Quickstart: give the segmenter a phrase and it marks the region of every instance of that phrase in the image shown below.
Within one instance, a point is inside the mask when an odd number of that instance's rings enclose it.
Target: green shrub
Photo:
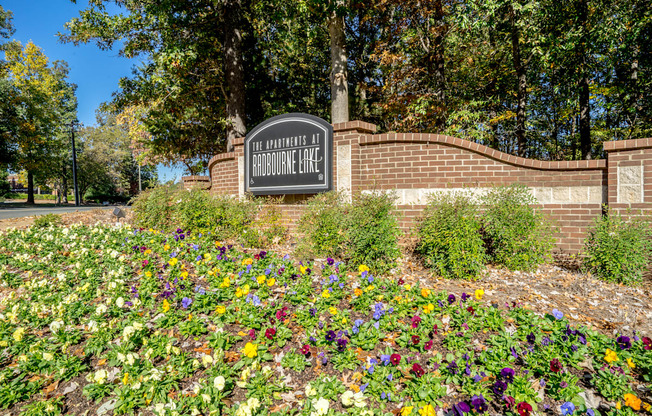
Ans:
[[[302,257],[341,257],[344,249],[346,236],[344,232],[345,224],[346,206],[342,194],[335,192],[319,194],[307,202],[306,208],[298,223],[298,230],[300,234],[297,245],[297,254]]]
[[[376,192],[368,194],[355,195],[345,220],[346,240],[346,257],[354,264],[360,265],[364,264],[369,267],[372,273],[383,273],[388,271],[396,265],[396,260],[400,253],[398,245],[398,237],[399,233],[394,204],[395,196],[381,192]]]
[[[62,221],[60,216],[55,214],[44,214],[46,215],[36,216],[32,227],[39,228],[46,228],[52,226],[60,225]]]
[[[607,211],[607,214],[596,219],[594,226],[589,232],[584,247],[586,256],[583,261],[583,270],[592,272],[605,281],[628,284],[640,282],[652,255],[652,232],[649,222],[639,219],[626,220],[617,212]]]
[[[239,240],[244,246],[262,248],[283,243],[287,241],[289,235],[287,226],[283,225],[283,219],[281,211],[278,206],[280,200],[272,198],[268,198],[261,204],[258,202],[250,202],[251,207],[254,203],[259,207],[256,214],[248,227],[245,228],[240,235]]]
[[[527,187],[520,185],[492,188],[482,199],[485,209],[483,217],[483,229],[486,247],[492,261],[511,270],[532,270],[550,258],[550,254],[554,244],[553,230],[551,225],[539,210],[531,206],[538,202],[530,193]]]
[[[479,272],[484,268],[486,259],[485,250],[480,232],[481,226],[476,205],[468,194],[459,192],[452,194],[440,194],[432,195],[423,213],[417,229],[418,243],[415,251],[422,257],[426,267],[433,268],[441,276],[450,278],[473,279],[477,278]]]
[[[251,198],[244,200],[227,196],[215,196],[204,190],[195,189],[187,190],[179,185],[158,187],[144,192],[133,200],[134,221],[136,226],[169,231],[180,228],[186,231],[198,233],[211,233],[215,239],[236,241],[250,247],[261,247],[286,242],[289,230],[283,225],[281,212],[271,199],[264,205],[262,200]]]
[[[161,186],[148,190],[144,191],[132,200],[132,207],[134,214],[134,225],[145,228],[152,228],[164,231],[168,231],[175,227],[174,220],[174,214],[175,210],[174,205],[176,193],[182,188],[177,184],[172,186]]]

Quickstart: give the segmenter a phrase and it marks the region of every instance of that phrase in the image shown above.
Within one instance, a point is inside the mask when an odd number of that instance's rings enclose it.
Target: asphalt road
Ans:
[[[0,206],[0,220],[4,219],[19,218],[39,215],[43,215],[51,213],[56,214],[68,213],[78,211],[88,211],[96,209],[113,209],[115,206],[82,206],[78,207],[72,206],[65,207],[43,206],[38,205],[31,207],[26,207],[22,206],[12,207],[11,204],[6,203]]]

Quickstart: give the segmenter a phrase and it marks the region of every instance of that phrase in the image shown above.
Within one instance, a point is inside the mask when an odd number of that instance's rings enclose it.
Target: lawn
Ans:
[[[373,276],[364,265],[345,264],[331,259],[303,264],[287,254],[234,247],[215,240],[210,234],[166,233],[122,227],[76,225],[8,231],[3,234],[0,249],[0,406],[13,414],[44,414],[271,415],[384,415],[505,414],[624,415],[651,412],[652,342],[647,334],[619,334],[613,338],[587,327],[569,324],[564,310],[553,309],[540,315],[507,298],[504,305],[484,301],[481,284],[466,293],[448,293],[390,276]]]

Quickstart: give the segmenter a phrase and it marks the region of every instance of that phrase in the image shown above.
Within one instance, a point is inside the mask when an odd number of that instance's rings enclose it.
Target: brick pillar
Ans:
[[[652,138],[640,139],[604,142],[604,149],[607,154],[608,182],[608,196],[607,200],[609,207],[624,213],[629,209],[634,214],[642,213],[652,215]]]
[[[352,121],[350,122],[333,124],[334,133],[333,142],[333,189],[342,192],[350,202],[352,194],[361,190],[360,175],[360,167],[359,163],[360,157],[360,138],[368,134],[374,134],[378,127],[370,123],[359,121]]]

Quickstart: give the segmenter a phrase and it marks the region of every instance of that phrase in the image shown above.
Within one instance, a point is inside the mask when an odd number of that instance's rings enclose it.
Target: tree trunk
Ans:
[[[64,204],[68,204],[68,197],[67,192],[68,194],[68,188],[67,177],[65,173],[65,167],[64,169],[64,173],[62,177],[62,181],[61,192],[62,193],[61,197],[62,201]]]
[[[581,158],[586,160],[591,159],[590,109],[589,82],[588,64],[587,60],[588,24],[588,9],[587,0],[581,0],[579,3],[579,18],[582,29],[582,38],[580,42],[579,59],[580,76],[578,81],[579,93],[579,106],[580,114],[579,125]]]
[[[241,29],[242,19],[241,0],[227,0],[225,6],[225,37],[224,41],[225,59],[225,79],[227,90],[226,112],[228,125],[227,130],[226,147],[226,151],[233,151],[233,139],[244,136],[246,132],[245,119],[245,94],[244,71],[242,51],[242,34]]]
[[[35,204],[34,195],[34,182],[33,173],[30,171],[28,171],[27,174],[28,187],[27,204]]]
[[[522,61],[520,43],[520,32],[516,24],[516,18],[514,10],[512,6],[510,11],[511,27],[511,37],[513,61],[514,68],[517,76],[517,108],[516,133],[518,148],[518,155],[522,157],[526,157],[526,146],[527,148],[525,125],[527,98],[527,82],[525,68]]]
[[[435,82],[435,97],[438,109],[436,119],[436,124],[437,132],[441,132],[444,130],[447,118],[446,113],[446,93],[445,63],[444,54],[444,44],[446,27],[445,26],[442,0],[436,0],[434,5],[435,9],[435,23],[437,26],[434,47],[433,65],[434,67],[433,77]]]
[[[348,82],[347,65],[347,56],[345,40],[344,23],[344,18],[335,12],[328,18],[328,28],[330,36],[331,62],[331,72],[330,76],[331,84],[331,124],[349,122]],[[338,0],[338,6],[342,6],[343,0]]]

